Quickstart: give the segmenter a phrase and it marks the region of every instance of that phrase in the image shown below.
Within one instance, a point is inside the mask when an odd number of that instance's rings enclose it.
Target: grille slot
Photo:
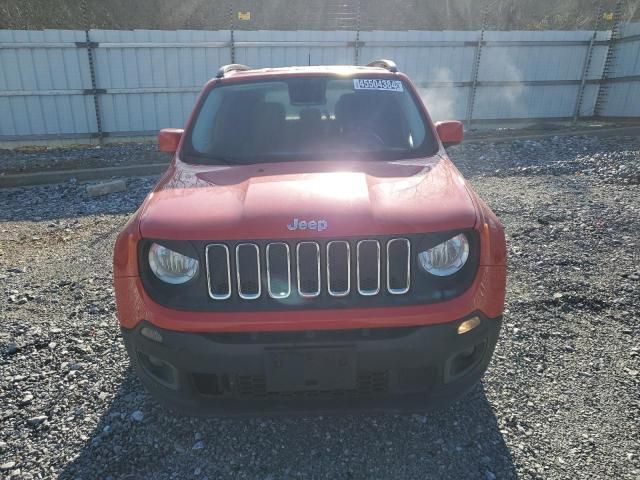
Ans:
[[[267,284],[269,296],[275,299],[280,299],[289,297],[291,290],[291,277],[290,254],[289,245],[283,242],[269,243],[266,248]]]
[[[211,244],[206,247],[206,259],[208,286],[209,296],[215,300],[224,300],[230,298],[231,294],[231,274],[229,248],[223,244]]]
[[[351,270],[350,265],[351,261],[350,256],[350,247],[348,242],[344,241],[332,241],[327,244],[327,284],[328,291],[331,296],[340,297],[350,294],[350,284]]]
[[[372,296],[378,294],[380,290],[380,243],[376,240],[368,239],[357,242],[357,282],[358,292],[364,296]]]
[[[356,388],[352,390],[341,389],[323,390],[302,390],[280,391],[277,392],[267,391],[266,384],[266,379],[264,375],[236,375],[236,392],[239,397],[259,397],[287,399],[288,398],[322,398],[320,399],[375,395],[383,395],[389,392],[389,375],[387,371],[359,371],[357,377]]]
[[[388,392],[389,386],[388,371],[364,371],[359,373],[357,385],[358,385],[358,393],[362,395],[373,394],[382,394]]]
[[[238,290],[238,295],[243,299],[253,300],[259,298],[261,294],[260,256],[258,245],[251,243],[243,243],[236,246],[236,267]]]
[[[320,255],[320,247],[318,243],[314,242],[300,242],[296,247],[297,279],[297,285],[299,294],[304,297],[316,297],[320,294],[321,290]]]
[[[389,293],[396,295],[407,293],[410,288],[410,275],[411,253],[410,243],[408,239],[403,238],[391,239],[387,244],[387,258],[386,262],[387,272],[387,289]]]
[[[236,378],[236,385],[237,391],[240,396],[264,396],[266,393],[266,381],[264,375],[238,375]]]

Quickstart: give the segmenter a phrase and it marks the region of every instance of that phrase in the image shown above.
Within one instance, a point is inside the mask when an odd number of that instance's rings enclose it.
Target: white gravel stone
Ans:
[[[31,425],[36,426],[46,421],[48,417],[44,415],[40,415],[38,416],[32,417],[27,420],[27,422]]]
[[[132,421],[133,420],[137,422],[142,422],[144,418],[144,413],[138,409],[131,414]]]
[[[96,197],[105,195],[113,193],[121,192],[126,190],[126,182],[123,180],[115,180],[111,181],[95,184],[87,185],[86,189],[87,193],[90,197]]]

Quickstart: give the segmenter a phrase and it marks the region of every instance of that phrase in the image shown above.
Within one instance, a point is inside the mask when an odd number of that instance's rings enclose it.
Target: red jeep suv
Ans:
[[[114,279],[118,316],[132,364],[148,390],[166,405],[185,412],[223,414],[252,411],[418,409],[459,398],[479,381],[490,361],[500,329],[505,295],[506,255],[504,232],[499,220],[471,188],[447,156],[445,147],[462,141],[462,124],[454,121],[433,124],[413,84],[389,60],[378,60],[365,67],[347,66],[253,69],[236,64],[223,67],[205,86],[184,129],[164,129],[159,134],[160,150],[175,153],[170,167],[117,238],[114,255]]]

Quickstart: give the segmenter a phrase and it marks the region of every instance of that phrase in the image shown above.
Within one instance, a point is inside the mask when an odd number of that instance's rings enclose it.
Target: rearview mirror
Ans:
[[[463,139],[464,135],[462,122],[458,121],[442,121],[435,124],[437,133],[445,148],[454,145],[459,144]]]
[[[170,128],[166,128],[160,130],[158,137],[159,150],[163,152],[175,153],[181,138],[184,131],[183,129]]]

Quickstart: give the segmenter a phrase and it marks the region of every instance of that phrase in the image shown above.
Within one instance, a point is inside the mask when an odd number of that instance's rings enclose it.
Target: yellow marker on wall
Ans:
[[[251,15],[250,11],[243,12],[239,11],[238,14],[238,20],[244,21],[248,21],[251,20]]]
[[[612,21],[613,19],[613,13],[611,12],[604,12],[603,15],[603,19],[607,21]]]

